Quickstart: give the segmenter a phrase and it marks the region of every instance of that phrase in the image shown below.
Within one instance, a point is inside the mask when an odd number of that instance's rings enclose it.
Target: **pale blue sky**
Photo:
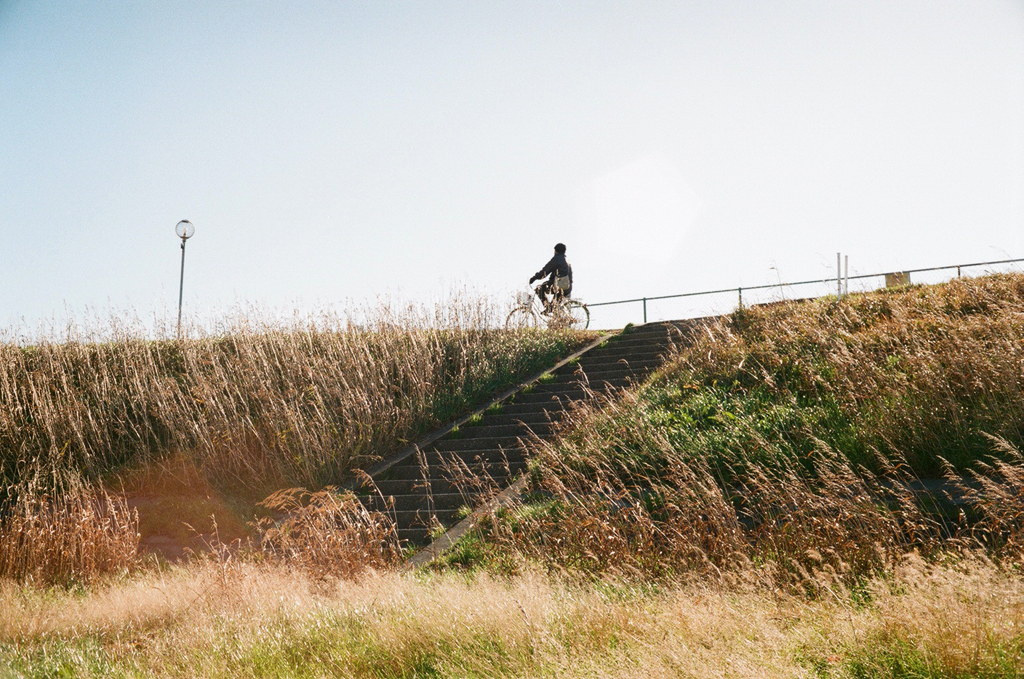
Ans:
[[[307,308],[390,293],[423,300],[461,283],[498,294],[518,287],[545,262],[555,241],[567,242],[580,296],[590,301],[775,281],[823,276],[833,269],[836,250],[848,252],[855,272],[1024,255],[1024,3],[1019,0],[899,0],[620,2],[43,2],[0,0],[0,323],[7,325],[110,304],[148,310],[176,306],[179,253],[172,227],[187,217],[198,229],[188,247],[186,301],[192,309],[244,302]]]

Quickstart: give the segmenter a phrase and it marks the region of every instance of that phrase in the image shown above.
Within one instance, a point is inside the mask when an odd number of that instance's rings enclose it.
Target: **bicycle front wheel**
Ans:
[[[530,306],[524,305],[516,308],[511,311],[506,320],[505,328],[509,330],[529,328],[537,328],[539,324],[539,319],[537,315]]]
[[[566,312],[570,318],[569,323],[569,328],[575,330],[584,330],[589,327],[590,317],[589,311],[585,303],[569,299],[566,303]]]

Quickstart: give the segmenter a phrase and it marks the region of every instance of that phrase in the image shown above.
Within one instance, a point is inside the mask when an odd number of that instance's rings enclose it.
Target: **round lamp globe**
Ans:
[[[189,220],[183,220],[178,222],[175,228],[175,232],[179,238],[186,240],[194,235],[195,227]]]

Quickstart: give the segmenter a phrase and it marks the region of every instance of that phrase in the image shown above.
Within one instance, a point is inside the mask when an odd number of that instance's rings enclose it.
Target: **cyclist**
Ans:
[[[543,303],[545,314],[550,312],[550,304],[546,296],[550,293],[553,301],[560,298],[567,298],[571,295],[573,281],[572,276],[572,268],[565,256],[566,245],[559,243],[554,246],[555,254],[547,264],[530,279],[530,284],[549,275],[548,280],[536,289],[536,293]]]

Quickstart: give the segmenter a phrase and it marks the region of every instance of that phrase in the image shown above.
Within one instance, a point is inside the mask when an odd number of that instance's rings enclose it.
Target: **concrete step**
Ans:
[[[652,353],[649,357],[641,359],[626,359],[616,356],[608,356],[607,360],[595,361],[581,361],[577,363],[564,366],[555,371],[554,374],[573,374],[581,370],[587,374],[621,368],[625,368],[633,370],[648,370],[659,366],[662,362],[662,358],[657,353]]]
[[[627,373],[622,373],[617,377],[609,379],[564,378],[537,385],[530,393],[541,393],[552,394],[583,389],[585,387],[595,390],[611,387],[621,387],[628,383],[637,381],[637,377]]]
[[[486,445],[482,444],[480,438],[457,438],[453,439],[445,438],[433,445],[432,449],[440,451],[461,451],[484,447],[489,448],[501,448],[510,451],[523,449],[523,441],[529,440],[529,435],[525,432],[520,436],[494,437],[488,437]]]
[[[434,518],[439,523],[447,527],[457,522],[459,509],[449,509],[421,510],[398,511],[392,512],[392,518],[398,526],[411,528],[418,527],[427,527],[435,525],[431,519]]]
[[[425,451],[425,459],[428,465],[438,467],[449,467],[456,462],[460,464],[477,463],[501,463],[507,461],[518,461],[524,459],[525,448],[503,448],[493,444],[493,439],[484,439],[477,441],[478,447],[455,451],[443,451],[432,448]],[[418,464],[414,460],[408,464]]]
[[[503,405],[501,415],[512,417],[523,415],[532,416],[539,413],[545,413],[553,417],[558,417],[564,412],[564,408],[559,407],[557,404],[552,405],[540,403],[521,403],[516,401]]]
[[[399,527],[396,532],[400,543],[404,545],[409,545],[422,546],[429,543],[429,529],[424,526],[416,526],[412,527]]]
[[[387,495],[383,497],[375,495],[360,498],[364,506],[374,511],[388,512],[392,511],[397,512],[436,509],[457,509],[467,503],[467,497],[460,493],[435,493],[431,495],[417,493],[415,494]]]
[[[667,328],[653,328],[642,330],[634,330],[630,332],[621,334],[609,340],[609,344],[616,344],[627,341],[637,341],[641,340],[653,342],[663,342],[674,338],[679,334]]]
[[[472,495],[494,487],[502,488],[508,485],[511,479],[504,468],[498,468],[493,471],[502,472],[491,476],[482,477],[475,481],[470,480],[460,481],[445,477],[442,472],[425,482],[422,478],[408,479],[396,479],[382,480],[376,483],[378,492],[385,496],[427,492],[442,493],[464,493]]]
[[[524,404],[548,406],[554,408],[560,407],[564,409],[567,404],[574,401],[581,401],[590,397],[591,393],[583,390],[582,388],[572,388],[559,393],[554,393],[538,390],[525,394],[517,395],[514,403],[518,405],[526,405]]]
[[[635,338],[615,338],[609,341],[606,349],[619,351],[630,350],[647,350],[666,349],[673,343],[673,339],[666,335],[664,338],[645,337]]]
[[[509,469],[515,471],[525,466],[525,459],[521,451],[515,451],[484,449],[465,451],[465,454],[452,458],[448,452],[443,459],[436,457],[428,458],[425,468],[415,461],[404,462],[396,465],[387,470],[377,479],[378,483],[385,481],[421,481],[425,479],[442,478],[455,474],[457,470],[467,471],[472,474],[496,476],[509,474]]]
[[[545,422],[529,426],[520,423],[504,424],[481,424],[469,426],[459,431],[459,439],[499,438],[503,437],[528,436],[531,432],[542,437],[550,433],[551,427],[550,423]]]
[[[524,460],[525,448],[516,448],[500,447],[490,439],[482,439],[477,441],[477,447],[460,450],[439,450],[431,448],[424,452],[424,462],[428,468],[450,468],[454,465],[463,466],[470,463],[478,464],[482,463],[495,464]],[[397,466],[420,466],[421,460],[410,459]]]
[[[626,347],[621,350],[605,349],[599,350],[595,350],[596,353],[587,356],[588,362],[607,363],[611,362],[656,359],[665,355],[669,350],[668,348],[659,346],[643,346],[634,348]]]
[[[580,372],[555,375],[550,379],[536,383],[533,389],[538,389],[544,387],[549,388],[561,385],[570,385],[587,381],[597,379],[607,379],[612,380],[630,376],[631,373],[627,367],[619,367],[611,370],[601,371],[606,376],[592,375]]]
[[[537,383],[534,389],[564,385],[571,385],[575,383],[602,381],[612,381],[631,377],[635,374],[627,366],[622,366],[607,370],[597,371],[593,373],[577,373],[557,375],[552,379],[542,382]]]
[[[650,324],[646,326],[637,326],[632,329],[617,336],[619,338],[640,338],[683,337],[692,330],[688,328],[666,324],[658,325]]]
[[[563,393],[580,388],[584,385],[595,391],[599,391],[606,390],[610,388],[621,388],[633,383],[637,382],[637,378],[625,373],[618,377],[609,379],[571,380],[562,381],[557,380],[541,385],[534,389],[533,393],[547,393],[554,394]]]
[[[675,332],[679,332],[684,334],[698,330],[706,323],[716,319],[710,318],[694,318],[681,320],[655,322],[661,326],[667,328]],[[645,326],[637,326],[639,330],[656,324],[652,323]]]
[[[634,377],[638,375],[646,374],[646,370],[635,368],[626,363],[618,363],[605,366],[601,366],[596,369],[580,369],[571,373],[563,373],[556,376],[556,379],[546,383],[549,384],[569,380],[583,381],[588,380],[592,381],[597,380],[611,380],[623,377]]]
[[[482,420],[481,425],[486,426],[514,424],[521,423],[532,428],[538,425],[545,425],[557,422],[559,418],[559,413],[550,413],[538,408],[534,408],[533,410],[517,413],[506,414],[504,409],[497,414],[487,416]],[[511,405],[505,408],[511,408]]]

